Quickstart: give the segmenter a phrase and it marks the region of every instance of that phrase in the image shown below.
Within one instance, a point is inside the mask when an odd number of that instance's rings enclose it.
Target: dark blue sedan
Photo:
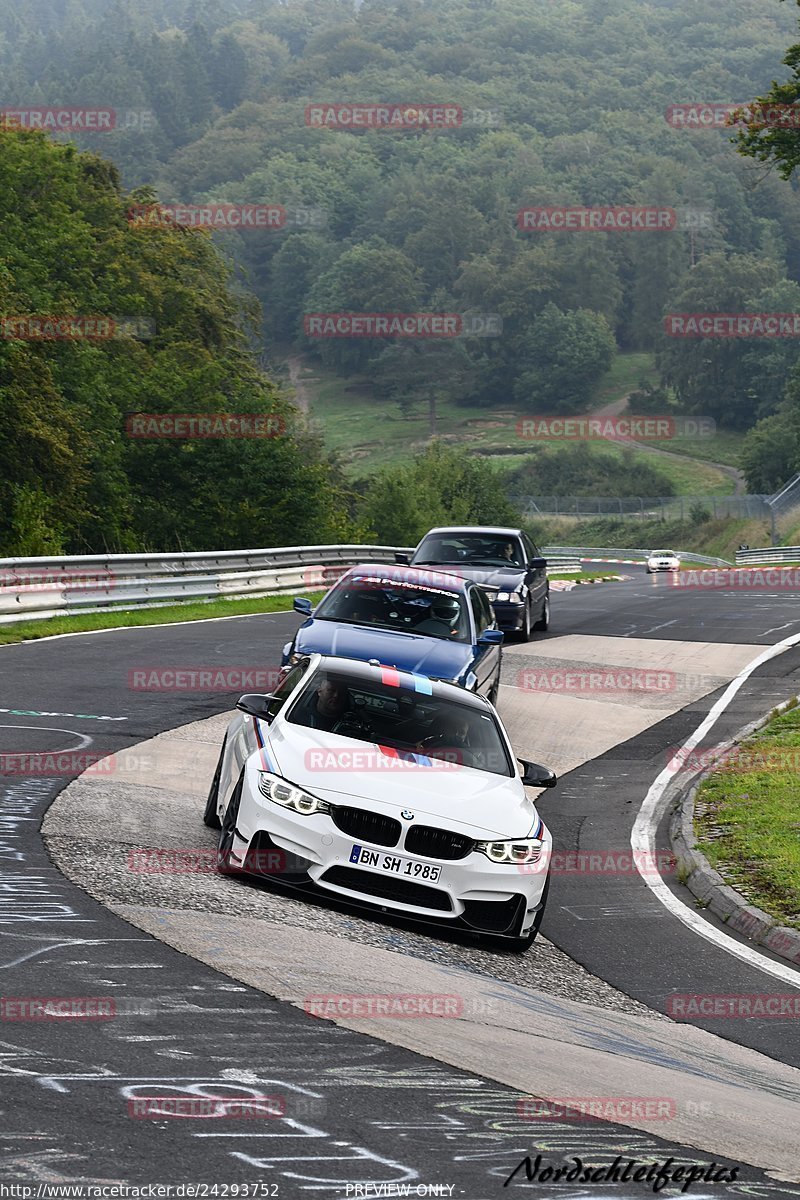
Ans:
[[[368,564],[348,569],[313,611],[309,599],[294,599],[294,610],[308,616],[283,651],[283,666],[291,665],[303,656],[315,652],[366,661],[374,660],[384,665],[457,684],[497,702],[503,633],[498,630],[492,608],[483,589],[471,581],[435,571]]]

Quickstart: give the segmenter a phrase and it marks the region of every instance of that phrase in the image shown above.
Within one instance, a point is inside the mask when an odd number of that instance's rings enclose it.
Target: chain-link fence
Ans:
[[[758,493],[726,496],[617,497],[572,496],[509,496],[511,501],[525,517],[567,517],[590,518],[594,516],[626,517],[635,520],[676,520],[701,519],[701,512],[709,517],[760,518],[768,521],[770,517],[770,497]],[[800,487],[795,501],[800,506]]]

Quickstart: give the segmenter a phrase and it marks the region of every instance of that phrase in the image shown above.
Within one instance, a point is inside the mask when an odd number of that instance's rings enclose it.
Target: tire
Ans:
[[[243,769],[232,795],[221,824],[217,855],[217,868],[220,873],[232,875],[241,873],[241,868],[231,865],[231,852],[233,844],[235,828],[242,794],[244,779],[244,771]]]
[[[522,642],[528,642],[532,640],[533,634],[533,627],[530,600],[528,600],[525,605],[524,615],[522,628],[517,634],[517,639]]]
[[[533,626],[533,630],[537,632],[545,632],[548,630],[550,621],[550,607],[549,590],[546,594],[542,610],[542,614],[538,621]]]
[[[550,878],[549,873],[543,890],[540,904],[529,932],[525,935],[508,939],[506,946],[512,953],[521,954],[528,950],[533,943],[539,933],[547,902],[549,892]]]
[[[219,786],[227,734],[223,741],[220,754],[210,788],[203,817],[203,821],[206,826],[213,829],[219,830],[222,826],[217,813]]]
[[[492,705],[496,707],[498,698],[500,681],[498,676],[487,695],[487,698]]]

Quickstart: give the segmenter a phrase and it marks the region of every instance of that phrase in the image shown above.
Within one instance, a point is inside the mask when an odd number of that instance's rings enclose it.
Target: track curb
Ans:
[[[777,920],[750,903],[715,870],[698,847],[694,826],[695,798],[700,785],[715,769],[710,767],[695,775],[690,783],[678,786],[669,827],[671,846],[677,857],[676,869],[681,880],[699,902],[699,907],[707,908],[729,928],[791,963],[800,965],[800,930],[780,925]],[[772,709],[770,713],[745,726],[725,747],[737,745],[797,702],[797,696]]]

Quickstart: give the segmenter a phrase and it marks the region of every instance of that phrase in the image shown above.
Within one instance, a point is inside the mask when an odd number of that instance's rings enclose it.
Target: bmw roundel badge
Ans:
[[[406,820],[413,820],[415,815],[414,813],[409,810],[405,809],[401,811],[402,818]]]

